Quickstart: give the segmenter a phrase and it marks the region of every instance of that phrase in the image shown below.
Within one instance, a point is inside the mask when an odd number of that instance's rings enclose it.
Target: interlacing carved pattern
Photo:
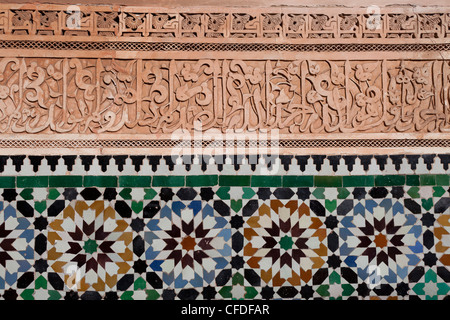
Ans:
[[[311,9],[306,10],[296,9],[270,11],[270,9],[255,9],[250,12],[214,10],[210,12],[186,12],[153,10],[149,8],[127,7],[115,9],[98,8],[85,6],[69,7],[50,5],[29,6],[17,9],[8,5],[0,5],[0,34],[27,35],[98,36],[176,38],[248,38],[311,39],[317,38],[330,39],[356,38],[361,39],[412,38],[439,38],[444,39],[450,37],[449,26],[450,18],[446,12],[418,13],[387,8],[378,13],[370,14],[364,9],[321,9],[311,13]]]
[[[282,133],[342,133],[365,132],[389,133],[394,132],[450,132],[449,90],[450,84],[450,61],[420,60],[294,60],[186,60],[104,59],[82,58],[2,58],[0,62],[0,133],[103,133],[107,132],[160,133],[172,133],[179,129],[188,131],[216,129],[223,132],[227,130],[251,132],[278,129]]]

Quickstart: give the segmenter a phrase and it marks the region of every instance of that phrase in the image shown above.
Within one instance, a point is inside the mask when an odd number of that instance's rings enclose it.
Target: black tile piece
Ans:
[[[28,287],[34,280],[34,272],[25,272],[18,278],[17,283],[17,288],[22,289],[24,289]]]
[[[328,277],[329,273],[328,274],[328,269],[324,268],[320,268],[322,269],[318,269],[314,274],[312,281],[314,285],[318,285],[322,284],[327,277]]]
[[[207,155],[201,155],[200,161],[201,165],[201,169],[202,171],[206,171],[209,164],[209,162],[211,158],[211,156]]]
[[[115,199],[116,199],[118,193],[117,192],[116,188],[105,188],[103,195],[103,198],[106,200],[111,201]]]
[[[281,287],[277,292],[280,297],[285,299],[294,298],[298,293],[299,292],[295,287],[291,286],[287,286],[285,287]],[[300,292],[301,292],[303,299],[307,299],[311,298],[314,292],[311,286],[306,285],[304,286],[303,286]]]
[[[427,170],[431,170],[434,162],[434,158],[436,157],[436,154],[423,154],[421,155],[423,159],[425,164],[426,164]]]
[[[431,267],[435,265],[438,259],[435,253],[429,252],[427,253],[425,253],[424,256],[423,260],[425,264],[426,265]]]
[[[160,199],[167,202],[173,199],[174,194],[172,190],[172,188],[161,188],[160,191]]]
[[[442,197],[435,203],[434,210],[435,213],[441,213],[445,212],[450,205],[450,198],[448,197]]]
[[[244,277],[248,282],[251,286],[259,286],[261,283],[261,279],[256,272],[252,269],[245,269],[244,272]]]
[[[223,170],[223,166],[225,163],[226,155],[214,155],[214,157],[215,163],[219,172],[221,172]],[[251,169],[254,170],[256,170],[255,169]],[[256,168],[256,164],[255,167]]]
[[[222,286],[227,285],[227,284],[231,278],[232,274],[232,270],[230,269],[223,269],[216,277],[216,282],[217,286]]]
[[[106,292],[105,295],[104,300],[111,301],[115,301],[119,300],[119,298],[117,292],[109,291],[111,292]]]
[[[440,159],[443,166],[444,170],[448,170],[450,161],[450,154],[439,154],[438,156]]]
[[[333,252],[335,252],[339,247],[339,239],[338,235],[334,232],[331,232],[328,236],[327,238],[328,242],[328,248]],[[336,220],[336,226],[337,224],[337,218]],[[329,218],[328,216],[327,218]],[[335,216],[334,218],[336,218]]]
[[[314,291],[311,286],[307,285],[303,285],[300,291],[301,296],[305,299],[309,299],[313,296],[314,292]],[[280,291],[279,289],[278,293],[281,297]],[[286,296],[286,298],[289,298],[291,296]],[[292,287],[286,287],[289,288],[294,288]],[[297,291],[296,289],[294,292]]]
[[[4,171],[4,167],[6,164],[9,157],[7,156],[0,156],[0,172],[3,172]]]
[[[243,206],[242,211],[242,215],[246,217],[253,215],[256,210],[258,210],[259,206],[258,200],[254,199],[252,200],[250,200]]]
[[[94,200],[98,199],[101,195],[101,193],[97,188],[93,187],[91,188],[84,188],[80,193],[81,196],[86,200]]]
[[[213,205],[214,209],[215,210],[222,216],[229,216],[230,214],[230,208],[226,203],[221,200],[215,200]]]
[[[414,268],[408,275],[409,282],[414,283],[419,282],[423,275],[425,274],[424,267],[418,266]]]
[[[436,219],[435,220],[434,215],[428,212],[424,214],[423,214],[421,219],[423,227],[424,226],[429,227],[433,226]]]
[[[43,259],[39,259],[35,261],[34,266],[35,271],[39,272],[40,273],[46,272],[49,265],[48,264],[47,260]]]
[[[161,278],[154,272],[147,272],[146,275],[146,281],[155,289],[162,289],[163,286],[163,282]]]
[[[131,216],[132,211],[129,205],[124,201],[116,201],[115,205],[114,207],[116,212],[123,218],[130,218]]]
[[[161,209],[159,201],[154,200],[154,201],[149,202],[143,209],[143,217],[146,218],[153,218],[160,210]]]
[[[379,199],[380,198],[386,198],[389,192],[385,187],[374,187],[369,190],[369,194],[371,197]]]
[[[36,218],[33,223],[35,227],[35,229],[40,231],[45,230],[48,224],[47,218],[43,217],[44,216],[40,216]]]
[[[359,296],[364,297],[365,297],[369,296],[370,292],[370,290],[367,285],[366,283],[363,283],[359,284],[356,290],[357,291]]]
[[[420,155],[405,155],[406,158],[411,167],[412,170],[416,170],[418,161],[420,157]]]
[[[349,283],[358,283],[358,276],[356,272],[352,269],[350,268],[345,267],[341,268],[341,274],[344,279]]]
[[[446,267],[438,266],[437,269],[437,274],[445,283],[449,283],[450,281],[450,270]]]
[[[337,214],[340,215],[345,215],[347,214],[354,208],[353,201],[352,199],[344,199],[337,207]]]
[[[83,293],[80,298],[82,300],[86,300],[93,301],[102,300],[102,298],[99,292],[95,291],[87,291]]]
[[[135,273],[140,274],[141,274],[145,272],[147,268],[147,263],[143,260],[139,259],[135,261],[134,260],[133,266],[134,267],[132,267]]]
[[[3,299],[7,301],[17,300],[18,295],[16,291],[16,290],[10,288],[5,290],[3,295]]]
[[[128,157],[127,155],[116,155],[112,156],[115,161],[115,163],[117,167],[119,172],[122,172],[125,164]]]
[[[51,286],[52,286],[54,290],[63,290],[65,284],[63,278],[62,280],[60,276],[58,273],[50,272],[49,272],[47,276],[48,281]]]
[[[397,294],[404,297],[405,296],[409,293],[408,292],[410,289],[408,284],[404,282],[400,282],[402,283],[397,284],[396,290]]]
[[[332,229],[336,228],[338,224],[338,220],[336,216],[327,216],[325,220],[325,224],[328,229]]]
[[[145,243],[142,237],[138,235],[133,239],[133,253],[137,256],[139,257],[140,256],[144,253],[145,249]]]
[[[239,232],[235,232],[232,237],[232,248],[235,252],[239,252],[241,251],[243,247],[243,243],[244,239],[242,234]]]
[[[364,170],[367,171],[369,170],[369,165],[371,164],[371,160],[373,156],[371,155],[359,155],[358,158],[359,158]]]
[[[17,201],[17,210],[25,217],[26,217],[30,218],[34,216],[34,208],[26,201]]]
[[[98,155],[97,158],[99,164],[101,168],[102,172],[106,172],[111,158],[111,156],[103,155]]]
[[[174,156],[163,156],[164,159],[169,169],[169,171],[173,171],[174,170],[175,160],[173,157]]]
[[[329,256],[327,262],[328,266],[335,269],[340,267],[342,262],[340,258],[335,254],[333,254]]]
[[[335,173],[338,169],[338,167],[341,157],[342,156],[337,155],[331,155],[333,156],[328,156],[328,158],[329,162],[332,167],[332,169]]]
[[[284,170],[288,171],[289,169],[290,164],[291,166],[291,160],[292,162],[293,156],[291,155],[279,155],[280,161],[283,166]]]
[[[232,228],[238,229],[243,226],[244,221],[243,218],[239,215],[234,215],[230,220],[230,224]]]
[[[75,188],[65,188],[63,193],[61,194],[63,195],[65,200],[71,201],[76,199],[78,194],[77,189]]]
[[[190,171],[191,167],[191,166],[193,163],[194,155],[181,155],[182,163],[185,166],[186,170],[186,171]]]
[[[196,289],[192,288],[188,289],[182,289],[178,294],[178,298],[181,300],[195,300],[199,294],[199,293]]]
[[[88,171],[91,165],[92,165],[93,159],[96,157],[92,155],[81,155],[80,157],[82,165],[84,166],[85,171]]]
[[[140,171],[140,168],[143,162],[143,159],[146,157],[144,156],[131,155],[130,157],[132,164],[135,168],[135,171],[138,172]]]
[[[395,170],[399,171],[401,167],[401,165],[403,161],[404,155],[390,155],[389,157],[391,158],[393,165],[394,163]]]
[[[418,204],[415,200],[411,199],[404,199],[404,206],[411,212],[415,214],[417,214],[422,212],[422,208],[420,204]]]
[[[391,285],[387,284],[380,284],[374,288],[373,291],[379,296],[389,296],[394,290],[394,289]]]
[[[355,163],[356,157],[358,156],[346,155],[345,155],[341,157],[344,159],[344,163],[345,163],[349,172],[353,171],[353,167]]]
[[[72,171],[77,156],[73,155],[63,155],[62,158],[66,166],[68,171]]]
[[[2,194],[3,200],[10,202],[15,201],[18,194],[17,195],[16,189],[4,189]]]
[[[240,166],[243,162],[244,156],[242,155],[234,155],[232,156],[231,157],[233,166],[234,164],[234,168],[237,172],[240,168]]]
[[[303,201],[310,198],[311,193],[309,188],[298,188],[296,193],[299,199],[303,200]]]
[[[430,230],[426,230],[423,234],[423,244],[427,249],[431,249],[433,247],[434,243],[434,235]]]
[[[366,188],[360,187],[355,187],[352,193],[355,199],[359,200],[364,199],[367,193],[365,189]]]
[[[246,156],[248,163],[250,166],[252,171],[255,171],[256,169],[256,165],[258,164],[259,156],[260,155],[252,154]]]
[[[258,188],[258,191],[256,193],[259,199],[263,200],[267,200],[271,198],[270,197],[272,193],[270,189],[271,188]]]
[[[193,200],[197,195],[197,191],[193,188],[180,188],[178,192],[177,193],[178,198],[181,200]]]
[[[51,171],[54,172],[56,169],[57,164],[58,166],[58,160],[62,157],[60,156],[45,156],[46,161],[49,166]]]
[[[33,168],[33,172],[37,172],[39,169],[40,164],[41,166],[42,159],[45,157],[41,156],[30,156],[28,157]]]
[[[12,162],[15,167],[16,172],[19,172],[21,169],[22,164],[23,166],[23,162],[26,156],[24,155],[17,155],[13,156],[10,156],[10,157],[12,160]]]
[[[35,238],[35,243],[34,248],[36,252],[40,255],[42,255],[45,251],[46,253],[47,245],[47,240],[46,236],[42,233],[39,233]]]
[[[145,224],[143,220],[144,219],[137,218],[133,219],[130,225],[133,231],[138,232],[142,231],[144,229],[145,225]]]
[[[64,210],[65,206],[65,200],[55,200],[48,208],[47,210],[48,216],[53,217],[57,216],[58,214]]]
[[[74,291],[70,291],[65,293],[67,294],[64,296],[64,300],[71,301],[75,300],[79,300],[79,297],[78,292]]]
[[[212,200],[215,194],[211,187],[205,187],[200,189],[200,195],[202,200],[207,201]]]
[[[379,167],[381,171],[385,170],[385,164],[386,166],[388,156],[386,155],[375,155],[374,157],[376,161],[376,162]]]
[[[274,293],[274,289],[272,287],[266,286],[262,288],[261,293],[262,298],[266,300],[270,300],[273,299]]]
[[[232,268],[236,270],[237,270],[241,269],[244,265],[245,263],[244,259],[240,256],[233,256],[230,263]]]
[[[405,192],[403,187],[401,186],[395,186],[391,188],[391,193],[394,198],[399,199],[403,198]]]
[[[312,155],[313,163],[315,164],[317,172],[318,171],[320,171],[323,164],[324,160],[326,157],[326,155]]]
[[[301,156],[295,156],[296,161],[297,159],[297,163],[299,166],[301,171],[304,172],[306,169],[306,167],[308,160],[311,157],[308,155],[303,155]]]
[[[118,280],[117,285],[117,289],[120,291],[126,291],[134,282],[134,274],[125,274]]]
[[[277,188],[273,191],[273,195],[278,199],[291,199],[294,194],[295,194],[292,188]]]
[[[217,292],[215,288],[211,286],[206,286],[208,287],[204,287],[202,293],[203,299],[207,300],[211,300],[215,299]]]
[[[310,209],[318,216],[325,216],[325,208],[319,201],[310,199]]]
[[[161,295],[161,296],[163,299],[164,300],[175,300],[176,294],[174,289],[164,289]]]

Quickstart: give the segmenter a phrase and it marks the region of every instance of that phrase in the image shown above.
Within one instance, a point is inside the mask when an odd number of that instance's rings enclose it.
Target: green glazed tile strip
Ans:
[[[153,176],[153,181],[152,186],[157,187],[181,187],[185,185],[185,176]]]
[[[374,186],[374,176],[372,175],[370,176],[343,176],[343,186],[346,187],[369,187]]]
[[[198,175],[194,176],[186,176],[186,186],[191,187],[201,187],[216,186],[218,183],[218,175]]]
[[[313,187],[314,185],[314,177],[312,176],[283,176],[283,187]]]
[[[49,187],[82,187],[83,185],[83,176],[71,176],[67,175],[69,176],[49,176]]]
[[[436,185],[441,186],[448,186],[450,181],[449,176],[450,175],[436,175]]]
[[[405,185],[406,176],[402,175],[390,175],[378,176],[379,175],[375,176],[375,186],[400,186]]]
[[[420,186],[420,179],[419,175],[407,175],[406,178],[406,185],[409,186]]]
[[[314,186],[317,187],[342,187],[342,176],[314,176]]]
[[[236,176],[226,175],[223,175],[219,176],[219,185],[222,186],[250,186],[250,184],[251,176],[235,175]]]
[[[139,176],[135,175],[137,176],[119,176],[119,187],[150,187],[151,185],[151,181],[152,177],[150,176]]]
[[[281,187],[282,185],[282,176],[252,176],[251,179],[251,186],[254,187],[268,187],[266,186],[275,187]]]
[[[18,176],[16,182],[17,180],[17,187],[21,188],[32,187],[48,187],[49,177],[47,176]]]
[[[435,176],[436,175],[420,175],[420,185],[423,186],[429,186],[436,185]]]
[[[117,182],[117,176],[85,176],[84,179],[84,187],[117,187],[118,183]]]
[[[4,176],[0,177],[0,188],[15,188],[16,184],[16,180],[15,177],[11,176]]]

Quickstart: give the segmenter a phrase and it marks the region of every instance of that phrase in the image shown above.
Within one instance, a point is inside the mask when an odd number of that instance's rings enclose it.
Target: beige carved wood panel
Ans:
[[[120,152],[125,148],[135,153],[151,147],[163,153],[187,137],[191,137],[193,145],[212,146],[211,140],[231,141],[238,147],[251,148],[264,136],[269,144],[276,144],[282,153],[354,152],[357,147],[361,153],[396,149],[419,151],[448,149],[450,145],[450,11],[447,7],[383,8],[262,8],[252,9],[226,8],[179,9],[132,7],[29,5],[0,5],[0,146],[10,153],[28,147],[37,152],[56,149]]]

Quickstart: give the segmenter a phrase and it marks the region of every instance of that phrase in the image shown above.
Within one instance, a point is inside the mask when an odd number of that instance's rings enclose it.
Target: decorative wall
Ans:
[[[448,298],[450,289],[450,10],[446,7],[295,8],[291,7],[253,8],[167,8],[1,4],[0,9],[0,299],[15,300],[119,299],[123,300],[340,299],[403,299],[440,300]]]

